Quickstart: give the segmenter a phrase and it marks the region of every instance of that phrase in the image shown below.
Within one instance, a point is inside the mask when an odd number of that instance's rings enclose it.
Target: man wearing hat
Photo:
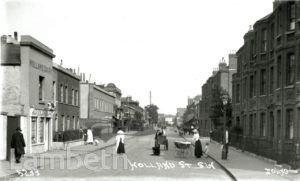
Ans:
[[[24,147],[26,146],[25,143],[23,136],[24,135],[20,132],[22,131],[19,127],[16,129],[16,133],[13,134],[11,144],[11,148],[14,148],[15,154],[16,163],[20,163],[21,156],[24,154],[25,154]]]

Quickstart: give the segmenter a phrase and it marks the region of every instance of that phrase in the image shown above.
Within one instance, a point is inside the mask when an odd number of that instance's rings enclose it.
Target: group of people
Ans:
[[[154,141],[154,147],[152,148],[154,156],[155,155],[160,155],[160,147],[159,140],[159,136],[166,136],[166,131],[164,127],[163,127],[159,130],[158,128],[156,131]]]
[[[118,129],[116,136],[116,148],[115,152],[118,154],[126,153],[125,152],[125,148],[124,144],[125,134],[122,130],[123,129],[119,128]],[[85,145],[92,144],[96,145],[96,147],[99,143],[99,140],[93,138],[93,134],[91,129],[87,129],[86,135],[84,132],[83,134],[83,138],[85,142]]]

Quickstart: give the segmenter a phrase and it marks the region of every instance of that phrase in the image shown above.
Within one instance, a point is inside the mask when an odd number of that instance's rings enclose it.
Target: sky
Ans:
[[[238,50],[243,44],[243,36],[257,20],[272,12],[273,6],[273,0],[216,0],[212,1],[194,0],[53,0],[49,1],[43,0],[1,0],[0,20],[4,26],[0,30],[1,35],[7,35],[17,31],[19,35],[31,35],[52,49],[56,55],[54,62],[59,63],[63,59],[63,66],[67,68],[80,69],[80,72],[85,73],[87,78],[91,75],[91,81],[100,84],[114,83],[122,92],[122,96],[131,96],[135,100],[139,101],[142,108],[150,103],[149,93],[152,92],[152,103],[158,106],[160,113],[171,114],[176,114],[176,108],[187,106],[188,97],[194,97],[201,93],[201,87],[212,74],[213,68],[217,67],[223,56],[227,62],[230,50]]]

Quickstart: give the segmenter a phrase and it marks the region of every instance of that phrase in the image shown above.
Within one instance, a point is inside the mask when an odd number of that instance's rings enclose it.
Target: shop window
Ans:
[[[37,126],[38,130],[38,136],[39,140],[38,138],[38,143],[43,143],[44,141],[44,118],[40,118],[39,120],[38,118],[38,126],[37,124],[38,128]]]
[[[42,118],[32,117],[31,126],[31,143],[34,144],[44,143],[44,118]]]
[[[31,142],[32,144],[36,144],[37,142],[37,128],[36,130],[37,126],[37,117],[32,117],[31,120]]]

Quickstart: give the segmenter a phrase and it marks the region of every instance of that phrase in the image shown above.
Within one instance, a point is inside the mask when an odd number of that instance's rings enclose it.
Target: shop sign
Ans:
[[[43,110],[33,109],[31,112],[31,116],[38,117],[52,117],[54,113],[54,111]]]

